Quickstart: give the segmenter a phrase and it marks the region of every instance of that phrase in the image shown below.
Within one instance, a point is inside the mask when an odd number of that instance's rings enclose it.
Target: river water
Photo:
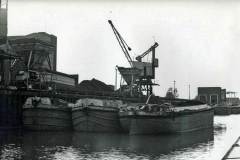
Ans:
[[[215,116],[214,121],[214,129],[174,135],[142,136],[131,136],[124,134],[107,134],[64,132],[22,132],[18,131],[12,132],[1,132],[0,137],[0,159],[8,159],[45,160],[70,160],[101,159],[105,160],[114,159],[124,160],[133,159],[133,160],[138,159],[142,160],[149,159],[158,160],[156,159],[167,160],[220,160],[240,134],[240,115],[232,115],[228,116]]]

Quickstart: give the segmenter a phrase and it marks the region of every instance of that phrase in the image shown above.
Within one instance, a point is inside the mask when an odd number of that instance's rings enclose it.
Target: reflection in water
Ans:
[[[230,138],[234,130],[229,120],[230,117],[223,119],[216,118],[214,130],[205,130],[194,132],[171,135],[160,135],[156,136],[142,135],[134,135],[130,136],[125,134],[105,134],[89,133],[67,132],[18,132],[10,133],[2,132],[0,135],[0,147],[1,159],[29,159],[33,160],[38,159],[50,160],[55,159],[65,160],[84,159],[207,159],[210,155],[212,160],[216,158],[215,154],[222,151],[219,147],[226,140],[225,135],[229,135]],[[228,129],[232,127],[232,129]]]
[[[12,132],[6,132],[8,131],[1,132],[0,130],[0,159],[21,159],[23,153],[22,150],[21,145],[21,141],[20,136],[21,138],[21,132],[16,131]]]
[[[226,124],[218,123],[217,122],[214,126],[214,135],[221,135],[225,133],[226,133],[227,128]]]
[[[24,152],[23,159],[54,159],[55,154],[64,152],[71,146],[72,134],[71,132],[27,132],[23,134],[23,137],[22,148]]]
[[[167,154],[173,151],[181,148],[185,148],[190,146],[193,147],[199,144],[200,143],[208,143],[208,141],[213,140],[213,130],[205,130],[201,131],[188,133],[184,133],[177,135],[166,135],[153,137],[145,136],[137,136],[131,137],[130,142],[131,149],[138,151],[136,152],[149,153],[155,155],[159,153],[163,154]]]
[[[205,130],[200,132],[195,132],[183,134],[173,135],[151,136],[131,136],[123,134],[107,134],[63,132],[28,132],[16,135],[12,134],[7,134],[6,138],[1,137],[4,139],[1,149],[2,155],[2,159],[12,158],[19,159],[85,159],[89,158],[94,159],[102,159],[107,157],[118,159],[129,158],[129,159],[142,157],[155,158],[159,157],[165,154],[166,155],[178,149],[182,149],[188,147],[192,147],[198,146],[199,143],[207,143],[213,139],[213,130]]]
[[[131,155],[133,153],[149,156],[153,158],[157,157],[163,154],[167,154],[175,150],[184,148],[197,146],[200,143],[207,143],[213,139],[213,130],[204,130],[201,131],[175,135],[163,135],[159,136],[139,135],[130,136],[126,135],[108,134],[97,134],[75,133],[73,135],[73,144],[74,148],[78,148],[80,150],[84,153],[88,153],[105,152],[111,150],[116,150],[127,156]]]

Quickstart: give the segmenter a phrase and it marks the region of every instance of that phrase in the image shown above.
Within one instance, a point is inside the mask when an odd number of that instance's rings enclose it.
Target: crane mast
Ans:
[[[112,28],[113,31],[116,37],[121,48],[124,53],[124,54],[128,61],[131,67],[133,67],[132,60],[132,59],[129,54],[128,51],[131,51],[131,49],[127,44],[118,31],[113,24],[111,20],[108,20],[108,22]]]

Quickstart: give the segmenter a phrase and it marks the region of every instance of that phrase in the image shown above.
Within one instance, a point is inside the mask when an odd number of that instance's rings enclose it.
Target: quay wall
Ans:
[[[14,94],[14,92],[10,91],[2,91],[1,89],[0,94],[0,129],[7,129],[20,128],[22,124],[22,106],[25,100],[25,97],[23,96]]]

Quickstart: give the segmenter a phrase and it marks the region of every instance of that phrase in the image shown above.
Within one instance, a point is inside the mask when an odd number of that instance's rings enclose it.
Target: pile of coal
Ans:
[[[84,80],[78,84],[77,89],[81,91],[92,91],[107,92],[113,92],[114,90],[112,86],[110,85],[105,84],[105,83],[94,78],[91,80]]]

